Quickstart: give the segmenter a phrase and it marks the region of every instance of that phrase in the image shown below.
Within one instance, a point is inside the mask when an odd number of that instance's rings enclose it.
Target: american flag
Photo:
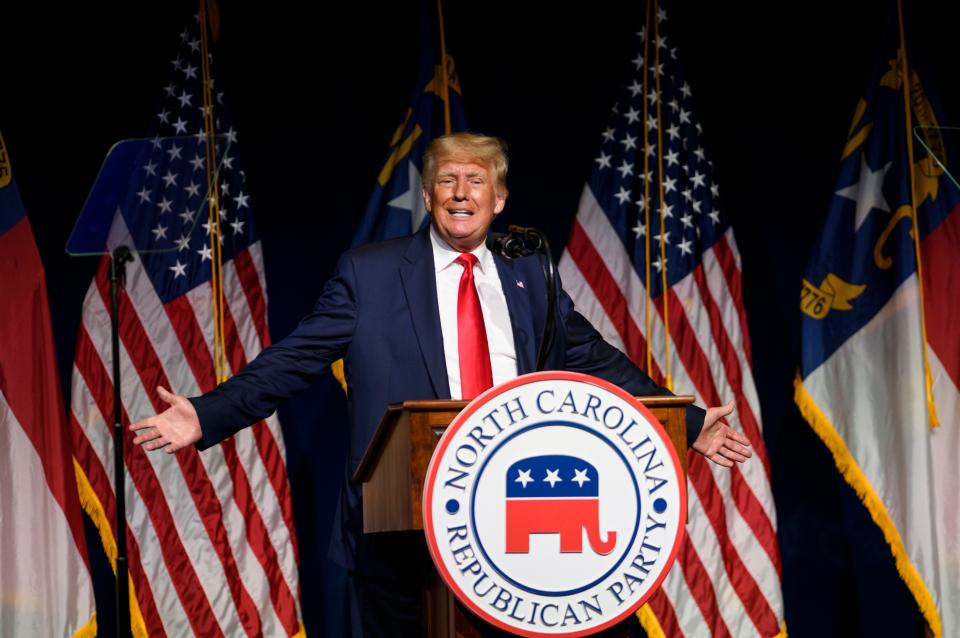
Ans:
[[[638,48],[629,79],[619,101],[614,106],[559,267],[564,285],[579,309],[611,343],[620,348],[662,385],[669,378],[676,393],[696,395],[698,405],[717,406],[735,398],[737,410],[727,421],[750,439],[756,456],[731,470],[709,463],[697,453],[688,456],[689,519],[677,561],[662,586],[638,615],[651,636],[775,636],[784,634],[780,560],[776,534],[776,516],[770,485],[770,465],[762,436],[759,404],[750,369],[751,353],[741,292],[740,259],[731,226],[721,212],[718,186],[701,141],[701,128],[693,114],[691,88],[683,79],[676,49],[667,38],[667,13],[655,4],[648,6],[646,25],[638,34]]]
[[[224,95],[209,70],[214,62],[198,15],[194,24],[183,31],[153,123],[151,139],[142,143],[123,177],[104,169],[96,189],[117,189],[117,213],[108,248],[123,242],[137,248],[119,304],[123,417],[123,426],[165,409],[155,390],[158,385],[191,397],[213,388],[221,376],[238,370],[269,344],[262,250],[254,229],[252,207],[237,153],[239,140],[224,107]],[[302,635],[297,556],[290,492],[285,473],[285,449],[277,418],[272,416],[202,454],[190,447],[173,455],[148,453],[130,443],[133,435],[125,428],[127,543],[130,567],[132,628],[135,636],[219,636]],[[115,494],[111,432],[112,396],[108,260],[104,257],[86,296],[77,341],[72,384],[71,418],[83,505],[98,527],[108,558],[116,559]],[[213,277],[220,244],[221,278]],[[222,302],[215,293],[217,281],[222,281]]]

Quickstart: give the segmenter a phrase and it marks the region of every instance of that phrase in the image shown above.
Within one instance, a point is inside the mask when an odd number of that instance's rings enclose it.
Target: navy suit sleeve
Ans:
[[[655,384],[650,377],[636,366],[623,352],[606,342],[588,320],[575,310],[572,300],[560,287],[559,296],[559,316],[566,333],[565,369],[593,375],[613,383],[634,395],[672,395],[670,391]],[[705,410],[695,406],[688,406],[686,412],[687,445],[691,446],[698,436],[705,417]]]
[[[197,444],[198,449],[206,449],[249,425],[267,417],[274,412],[281,401],[310,386],[329,365],[344,355],[351,342],[357,322],[357,304],[354,266],[349,254],[340,258],[334,277],[328,281],[313,309],[290,335],[264,350],[240,372],[203,396],[189,399],[198,412],[203,436]]]

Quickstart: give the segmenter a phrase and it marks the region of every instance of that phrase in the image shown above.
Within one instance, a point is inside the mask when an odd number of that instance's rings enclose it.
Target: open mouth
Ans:
[[[462,209],[456,209],[452,210],[448,210],[448,214],[452,217],[456,219],[467,219],[473,216],[473,212],[468,210]]]

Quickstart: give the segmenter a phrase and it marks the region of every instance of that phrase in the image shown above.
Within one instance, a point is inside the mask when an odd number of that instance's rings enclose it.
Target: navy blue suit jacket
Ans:
[[[343,357],[348,385],[349,445],[347,476],[352,476],[388,403],[414,399],[450,399],[438,307],[433,251],[427,228],[409,237],[362,246],[344,253],[314,308],[290,335],[269,347],[232,378],[204,396],[191,399],[199,415],[203,436],[197,447],[204,449],[274,412],[279,402],[308,387],[334,361]],[[560,289],[558,297],[558,329],[545,369],[576,371],[598,376],[636,395],[670,394],[657,386],[621,352],[606,342],[584,317],[574,310],[572,300]],[[546,317],[546,286],[537,256],[510,260],[496,256],[496,262],[513,328],[518,375],[535,371],[536,354]],[[333,535],[333,555],[348,567],[355,567],[356,544],[362,528],[359,487],[348,480]],[[704,411],[691,406],[687,415],[688,444],[693,442],[703,422]]]

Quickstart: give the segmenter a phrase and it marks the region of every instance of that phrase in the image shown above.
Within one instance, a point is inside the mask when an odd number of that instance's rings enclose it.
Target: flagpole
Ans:
[[[912,117],[910,101],[909,65],[908,64],[903,15],[902,0],[897,0],[900,47],[900,64],[901,86],[904,104],[904,112],[905,132],[910,182],[910,207],[917,273],[921,322],[922,347],[924,371],[924,382],[931,428],[937,428],[940,424],[935,405],[932,378],[927,349],[927,339],[923,285],[924,285],[918,223],[912,129]]]
[[[449,86],[444,26],[442,7],[442,0],[437,0],[437,9],[441,54],[441,66],[444,114],[444,131],[447,136],[452,133]]]
[[[645,264],[644,285],[646,293],[645,297],[646,355],[646,372],[652,376],[651,328],[652,324],[650,308],[651,303],[650,272],[651,268],[650,249],[650,216],[649,212],[650,194],[649,151],[649,139],[643,127],[648,116],[646,93],[648,86],[649,69],[648,64],[651,3],[647,0],[646,7],[642,63],[643,73],[644,101],[642,99],[644,124],[641,128],[644,139],[643,149],[644,185],[644,250]]]
[[[130,632],[128,561],[126,542],[125,479],[124,445],[122,419],[120,354],[119,337],[119,289],[125,287],[125,271],[126,263],[132,261],[131,251],[126,245],[116,247],[111,257],[109,273],[111,313],[112,370],[114,423],[113,428],[114,456],[114,488],[116,496],[116,559],[115,563],[116,579],[116,634],[119,638],[128,636]]]
[[[202,97],[204,106],[204,133],[206,141],[208,210],[208,217],[210,240],[213,257],[211,265],[212,272],[211,287],[214,323],[214,351],[216,384],[226,380],[225,332],[223,322],[223,287],[219,192],[215,167],[216,157],[216,143],[213,113],[213,105],[207,27],[207,0],[200,0],[198,11],[201,49]]]
[[[666,248],[664,175],[663,166],[661,112],[659,61],[660,38],[659,33],[659,11],[653,22],[655,34],[654,47],[654,73],[655,77],[657,142],[656,152],[658,165],[658,174],[660,229],[660,253],[664,330],[666,389],[673,391],[670,348],[670,329],[668,305],[667,269]],[[648,332],[648,344],[650,339]]]

